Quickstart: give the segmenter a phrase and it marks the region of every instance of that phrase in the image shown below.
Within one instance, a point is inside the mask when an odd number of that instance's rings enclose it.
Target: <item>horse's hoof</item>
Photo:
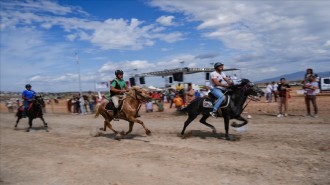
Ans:
[[[26,132],[30,132],[29,128],[28,130],[27,128]]]
[[[217,132],[216,129],[213,129],[212,132],[214,134],[218,133]]]
[[[114,138],[116,140],[121,140],[122,139],[122,135],[119,133],[117,133]]]
[[[151,136],[151,131],[150,130],[146,130],[146,135]]]

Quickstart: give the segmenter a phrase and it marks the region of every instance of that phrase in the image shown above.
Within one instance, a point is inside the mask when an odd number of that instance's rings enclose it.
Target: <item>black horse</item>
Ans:
[[[29,119],[29,126],[26,131],[29,132],[32,126],[32,120],[36,118],[40,118],[43,121],[45,130],[48,132],[48,126],[43,117],[43,113],[42,108],[45,104],[42,97],[40,96],[35,96],[35,99],[30,103],[26,112],[26,115]],[[17,111],[16,116],[17,116],[17,120],[15,126],[16,129],[19,122],[19,120],[23,118],[23,116],[24,106],[20,106]]]
[[[248,97],[252,97],[252,100],[258,100],[254,97],[258,97],[263,96],[264,92],[254,84],[247,79],[242,79],[240,84],[232,86],[230,90],[226,92],[226,99],[218,110],[218,115],[222,115],[224,119],[224,123],[226,134],[225,133],[226,140],[231,140],[228,133],[229,129],[229,121],[232,119],[236,119],[244,122],[240,124],[233,123],[231,126],[236,127],[241,127],[247,124],[249,122],[240,115],[245,107],[244,105]],[[185,122],[181,135],[183,136],[186,128],[199,114],[203,115],[199,122],[209,127],[213,130],[213,133],[216,133],[216,130],[214,126],[206,122],[206,119],[210,116],[210,112],[213,108],[213,103],[215,100],[215,98],[210,92],[209,95],[210,96],[196,99],[183,109],[181,110],[188,113],[188,118]]]

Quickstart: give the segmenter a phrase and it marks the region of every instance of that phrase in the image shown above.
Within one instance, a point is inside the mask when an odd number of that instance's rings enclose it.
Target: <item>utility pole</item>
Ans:
[[[82,96],[82,92],[81,81],[80,68],[79,57],[77,51],[75,52],[76,58],[77,68],[78,76],[79,90],[80,96]]]

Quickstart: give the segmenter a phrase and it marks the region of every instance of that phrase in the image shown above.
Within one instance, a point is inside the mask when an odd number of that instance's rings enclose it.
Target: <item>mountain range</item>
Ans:
[[[275,77],[265,79],[255,82],[258,83],[263,83],[275,81],[276,82],[280,81],[280,78],[284,77],[286,80],[287,81],[302,81],[306,72],[304,71],[299,71],[301,72],[297,72],[289,74],[285,74]],[[326,71],[326,72],[315,73],[320,77],[330,77],[330,71]]]

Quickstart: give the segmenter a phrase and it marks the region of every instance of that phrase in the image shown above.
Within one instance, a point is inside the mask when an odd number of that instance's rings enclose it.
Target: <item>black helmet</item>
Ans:
[[[115,73],[116,76],[120,74],[123,75],[125,73],[121,70],[116,70]]]
[[[26,88],[30,88],[33,87],[29,84],[26,84],[25,86]]]
[[[220,62],[218,62],[214,64],[214,69],[217,69],[218,66],[222,66],[225,65]]]

